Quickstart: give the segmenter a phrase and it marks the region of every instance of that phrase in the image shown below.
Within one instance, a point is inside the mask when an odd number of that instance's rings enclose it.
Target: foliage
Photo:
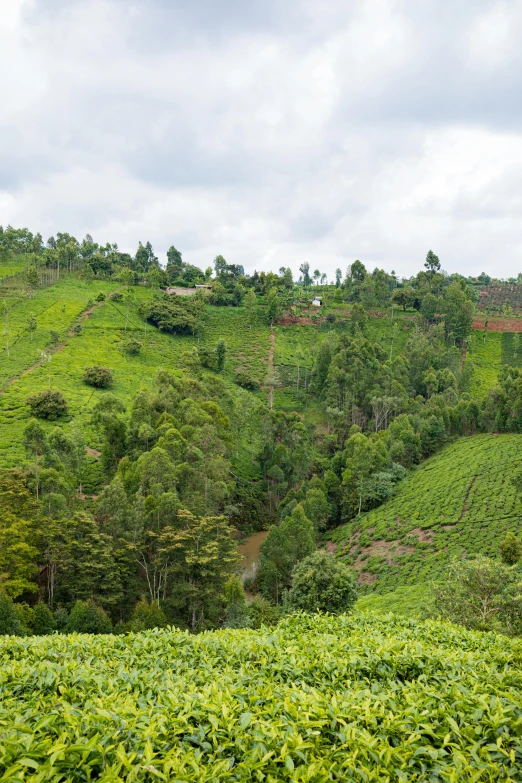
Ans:
[[[129,623],[129,631],[139,632],[151,629],[164,627],[166,624],[166,618],[158,603],[155,601],[149,602],[145,599],[143,599],[136,604]]]
[[[62,393],[56,389],[48,389],[29,396],[26,400],[26,404],[30,407],[32,415],[37,418],[53,420],[67,414],[68,410],[67,403]]]
[[[33,633],[38,636],[49,634],[56,630],[56,621],[48,605],[40,601],[36,604],[32,610],[30,626]]]
[[[24,631],[22,623],[11,598],[4,592],[0,590],[0,635],[13,635],[17,636],[22,635]]]
[[[312,613],[320,611],[335,614],[349,611],[356,602],[358,594],[354,573],[343,563],[323,550],[319,550],[300,561],[295,567],[292,576],[292,584],[286,599],[287,606],[292,610],[301,610]]]
[[[522,556],[522,541],[518,538],[510,531],[508,531],[505,538],[500,545],[499,550],[503,563],[509,566],[512,566],[517,564]]]
[[[67,628],[69,632],[95,634],[107,634],[112,632],[112,624],[109,618],[106,614],[103,609],[90,600],[86,602],[78,600],[74,605],[69,615]]]
[[[521,574],[514,568],[485,557],[480,557],[474,560],[453,559],[445,581],[435,587],[435,598],[434,611],[441,616],[471,628],[482,630],[495,630],[518,634],[522,633],[522,583]]]
[[[243,388],[250,390],[257,390],[259,387],[259,381],[249,372],[238,368],[235,372],[235,382]]]
[[[91,386],[98,388],[106,388],[112,384],[113,380],[112,372],[109,368],[97,365],[85,369],[82,380]]]
[[[188,781],[252,780],[261,775],[267,780],[348,780],[361,781],[406,780],[517,780],[522,762],[520,688],[520,651],[505,637],[482,635],[435,621],[419,622],[371,616],[302,616],[287,618],[275,628],[248,631],[228,630],[193,637],[179,631],[163,630],[127,637],[89,637],[5,638],[0,641],[0,673],[4,727],[0,752],[2,774],[26,779],[56,781],[100,774],[113,780],[152,780],[159,777]]]
[[[176,334],[194,334],[198,327],[200,320],[201,308],[198,301],[190,297],[162,295],[143,305],[141,311],[144,318],[157,326],[160,330]]]

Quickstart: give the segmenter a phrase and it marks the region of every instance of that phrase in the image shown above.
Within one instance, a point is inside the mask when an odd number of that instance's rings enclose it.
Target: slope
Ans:
[[[339,556],[359,571],[359,582],[380,593],[392,591],[401,586],[426,583],[441,576],[452,556],[496,555],[500,541],[508,530],[518,532],[521,507],[509,478],[513,470],[522,466],[522,435],[478,435],[459,439],[425,462],[400,485],[395,495],[382,506],[335,530],[332,536]]]
[[[310,781],[465,781],[522,780],[521,648],[505,637],[470,632],[444,623],[381,618],[370,614],[357,617],[293,616],[272,629],[207,632],[197,636],[170,629],[126,636],[62,636],[0,639],[0,686],[2,693],[0,751],[0,777],[28,783],[89,780],[120,781]]]

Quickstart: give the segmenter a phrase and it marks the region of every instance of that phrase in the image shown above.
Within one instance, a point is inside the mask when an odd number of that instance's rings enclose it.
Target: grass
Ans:
[[[391,612],[399,616],[414,617],[418,617],[422,615],[424,610],[428,607],[431,599],[429,587],[425,585],[409,585],[407,586],[399,587],[395,590],[386,594],[369,593],[360,597],[356,605],[357,612],[372,611],[381,614],[385,614]]]
[[[518,532],[520,526],[521,504],[509,479],[514,469],[522,467],[522,435],[478,435],[459,439],[425,462],[400,484],[396,494],[384,505],[333,531],[332,538],[338,545],[338,555],[359,570],[361,581],[380,594],[393,591],[400,586],[427,584],[443,575],[451,557],[471,557],[480,553],[496,557],[500,543],[507,531]]]
[[[70,781],[177,781],[205,783],[221,781],[365,781],[520,781],[522,765],[521,655],[518,644],[504,637],[471,632],[435,621],[420,622],[371,614],[337,617],[293,616],[274,628],[209,632],[194,636],[170,628],[128,636],[61,636],[0,639],[0,725],[0,777],[26,783]]]

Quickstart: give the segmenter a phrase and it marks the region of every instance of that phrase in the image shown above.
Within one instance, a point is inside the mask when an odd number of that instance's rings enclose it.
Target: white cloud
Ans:
[[[10,0],[0,22],[0,67],[6,76],[0,114],[0,201],[3,222],[29,226],[47,236],[61,230],[115,242],[129,250],[149,238],[161,254],[173,241],[191,262],[206,266],[218,252],[252,270],[310,261],[330,274],[358,257],[370,266],[379,265],[406,275],[417,270],[431,246],[449,271],[488,271],[506,275],[518,272],[522,233],[519,219],[522,184],[521,116],[515,98],[522,79],[517,43],[522,25],[522,3],[456,2],[451,7],[419,4],[411,0],[358,0],[353,3],[288,2],[223,0],[218,8],[207,0],[164,2],[160,0]]]

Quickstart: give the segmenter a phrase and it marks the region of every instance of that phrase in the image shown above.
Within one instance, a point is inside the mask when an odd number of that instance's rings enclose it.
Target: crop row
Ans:
[[[521,447],[522,437],[518,435],[480,435],[460,439],[427,461],[400,485],[396,495],[381,507],[364,515],[360,521],[348,524],[336,530],[332,538],[338,542],[340,555],[365,573],[374,590],[381,592],[394,590],[398,585],[413,584],[441,578],[452,556],[496,555],[499,544],[508,530],[518,533],[522,505],[510,480],[513,470],[522,467]]]
[[[292,617],[273,629],[208,632],[196,637],[169,629],[124,637],[70,636],[26,639],[4,638],[0,643],[0,776],[25,783],[92,780],[109,781],[298,781],[463,781],[522,780],[522,709],[519,697],[522,680],[516,646],[504,638],[464,631],[443,623],[403,621],[364,615],[356,617]]]

